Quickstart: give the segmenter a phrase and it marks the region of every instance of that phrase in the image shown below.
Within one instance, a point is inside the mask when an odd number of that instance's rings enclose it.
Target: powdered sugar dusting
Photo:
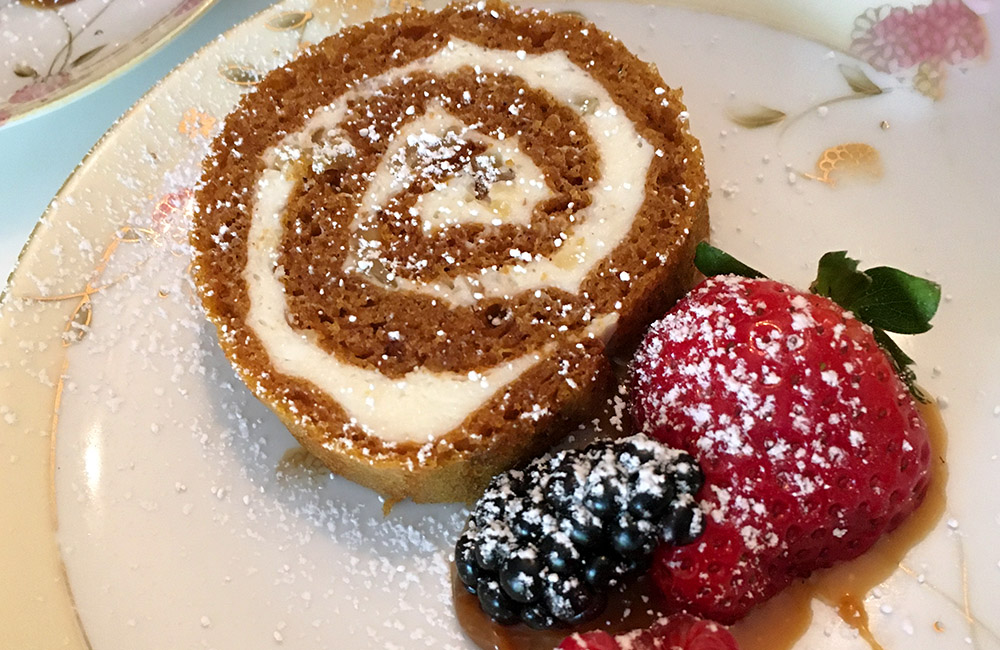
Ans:
[[[370,648],[465,647],[450,606],[451,546],[466,517],[462,506],[423,507],[403,503],[386,517],[375,494],[332,475],[304,454],[274,415],[256,400],[234,374],[199,306],[188,273],[187,216],[182,206],[169,222],[152,221],[156,200],[129,217],[141,240],[119,244],[104,273],[117,280],[92,297],[93,322],[83,337],[68,350],[70,370],[63,393],[63,418],[57,451],[60,534],[69,575],[86,621],[103,617],[111,583],[122,623],[113,640],[91,637],[99,646],[151,647],[149,639],[165,637],[157,624],[141,613],[146,590],[154,583],[161,597],[171,602],[172,638],[185,647],[210,647],[216,634],[247,647],[319,648],[334,638],[362,639]],[[197,179],[197,165],[188,163],[164,175],[162,195],[182,195]],[[80,435],[79,416],[96,416],[102,424]],[[103,567],[99,582],[83,578],[95,563]],[[241,616],[231,616],[234,602],[240,602]],[[101,529],[91,527],[98,508]],[[9,408],[1,415],[13,418],[17,413]]]
[[[738,616],[747,605],[773,593],[795,575],[804,575],[837,559],[854,557],[918,504],[926,481],[928,445],[926,431],[892,366],[866,327],[826,298],[798,292],[775,281],[726,276],[708,278],[651,330],[634,363],[635,416],[643,431],[693,452],[705,469],[708,486],[699,496],[709,522],[702,546],[684,548],[662,560],[670,572],[685,562],[704,568],[707,591],[693,583],[685,588],[684,597],[706,599],[702,606],[722,617]],[[712,549],[736,545],[730,561],[713,557]]]

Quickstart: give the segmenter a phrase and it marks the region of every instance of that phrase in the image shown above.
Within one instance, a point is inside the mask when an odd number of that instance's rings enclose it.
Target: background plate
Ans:
[[[261,74],[286,60],[303,44],[385,8],[290,0],[258,16],[206,48],[157,87],[110,132],[53,202],[25,251],[0,308],[0,519],[5,527],[0,572],[5,578],[0,618],[12,647],[164,648],[243,648],[247,647],[466,648],[454,621],[447,584],[449,551],[465,512],[458,506],[398,505],[386,519],[376,495],[318,469],[233,375],[195,301],[187,275],[186,227],[200,160],[225,114]],[[1000,283],[1000,224],[994,217],[995,179],[1000,176],[1000,64],[983,60],[986,30],[997,33],[997,14],[981,18],[959,3],[939,3],[926,10],[889,12],[846,1],[835,11],[809,2],[771,2],[756,4],[752,22],[673,7],[587,2],[558,5],[585,13],[659,68],[667,82],[684,87],[694,130],[702,140],[714,193],[711,204],[714,241],[769,274],[805,285],[821,252],[846,248],[869,265],[891,264],[941,281],[947,295],[932,332],[900,343],[918,361],[921,380],[941,400],[950,435],[948,511],[938,526],[904,561],[908,571],[899,571],[866,599],[875,635],[885,648],[1000,647],[994,594],[1000,593],[1000,496],[991,487],[1000,446],[996,431],[1000,409],[1000,348],[994,326],[1000,307],[983,296]],[[866,648],[867,644],[820,606],[801,648]],[[947,42],[892,49],[929,25],[955,32]],[[694,4],[718,11],[746,6],[718,1]],[[798,25],[811,40],[789,32]]]
[[[8,0],[0,9],[0,125],[37,113],[42,109],[56,107],[64,101],[113,78],[152,53],[208,9],[215,0],[146,0],[139,2],[116,0]]]

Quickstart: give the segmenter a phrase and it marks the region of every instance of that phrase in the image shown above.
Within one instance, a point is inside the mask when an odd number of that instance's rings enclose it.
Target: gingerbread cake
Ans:
[[[334,471],[396,500],[447,501],[474,499],[494,474],[548,448],[591,410],[610,375],[608,355],[630,344],[692,283],[694,246],[707,236],[707,188],[700,147],[689,131],[681,94],[612,37],[575,15],[516,10],[498,2],[446,6],[439,12],[413,10],[345,29],[264,78],[228,118],[205,163],[192,236],[196,285],[224,350],[249,388],[276,413],[301,443]]]

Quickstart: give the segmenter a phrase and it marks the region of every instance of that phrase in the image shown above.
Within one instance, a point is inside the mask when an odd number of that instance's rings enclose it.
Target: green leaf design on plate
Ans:
[[[297,29],[302,27],[313,18],[313,14],[309,11],[285,11],[269,19],[266,23],[266,27],[272,30],[279,31],[284,31]]]
[[[870,96],[882,94],[885,91],[871,80],[860,67],[853,65],[840,64],[839,69],[846,82],[855,93]]]
[[[70,65],[73,67],[77,67],[93,59],[99,52],[105,48],[105,44],[102,44],[91,49],[74,59]]]
[[[63,343],[66,346],[82,341],[90,331],[90,325],[92,321],[93,313],[93,304],[89,297],[85,297],[78,305],[71,315],[66,327]]]
[[[126,226],[120,231],[119,238],[122,243],[137,243],[142,241],[139,231],[130,226]]]
[[[219,74],[229,81],[236,84],[247,86],[256,84],[262,79],[262,75],[252,66],[230,62],[220,66],[219,70]]]
[[[727,253],[705,242],[700,242],[696,248],[694,262],[697,269],[706,276],[710,276],[732,274],[750,278],[766,278],[762,273],[743,263]]]
[[[873,327],[904,334],[916,334],[928,331],[931,327],[930,320],[936,312],[940,302],[941,290],[938,284],[890,267],[876,267],[864,271],[871,280],[870,286],[851,303],[851,308],[860,319]]]
[[[764,106],[755,106],[742,110],[729,110],[728,115],[729,119],[737,124],[746,128],[760,128],[775,124],[784,120],[787,116],[787,114],[779,110]]]
[[[16,76],[24,78],[31,78],[38,77],[39,73],[30,65],[20,63],[14,66],[13,72]]]

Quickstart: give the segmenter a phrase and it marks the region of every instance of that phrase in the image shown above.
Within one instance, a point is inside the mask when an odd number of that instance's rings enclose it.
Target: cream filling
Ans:
[[[416,177],[408,162],[408,153],[423,154],[425,160],[442,150],[447,153],[449,137],[481,143],[487,147],[487,156],[496,158],[514,172],[515,179],[493,183],[486,199],[476,198],[474,177],[466,173],[458,173],[428,192],[418,196],[411,216],[418,218],[424,231],[432,231],[463,223],[479,223],[498,226],[504,223],[529,224],[534,205],[552,195],[542,172],[520,148],[516,137],[500,141],[479,133],[444,110],[438,102],[429,104],[427,111],[395,134],[366,191],[358,215],[370,217],[394,195],[406,190]],[[359,227],[357,218],[352,227]]]
[[[306,333],[294,330],[286,321],[287,305],[277,258],[283,232],[284,195],[291,191],[294,183],[277,170],[266,170],[259,179],[256,204],[248,235],[247,262],[242,275],[247,284],[250,304],[247,322],[263,345],[273,366],[278,372],[307,380],[338,401],[353,421],[366,432],[388,442],[430,441],[458,427],[466,416],[480,408],[495,392],[521,375],[552,350],[528,354],[480,373],[471,372],[466,374],[434,372],[419,368],[408,373],[401,379],[392,379],[376,371],[341,362],[317,346]],[[604,321],[601,329],[605,331],[611,323]]]
[[[260,175],[247,244],[247,262],[243,272],[249,295],[248,325],[255,331],[277,372],[307,380],[339,402],[353,422],[367,433],[390,443],[431,441],[459,427],[466,417],[552,351],[552,346],[480,372],[465,374],[434,372],[419,368],[398,379],[340,361],[317,346],[307,333],[296,331],[289,324],[281,268],[276,264],[284,227],[284,213],[295,182],[286,177],[287,165],[309,145],[310,134],[341,122],[346,102],[342,101],[317,113],[300,133],[290,134],[282,143],[264,154],[271,167]],[[420,69],[443,75],[473,64],[477,73],[517,74],[532,86],[544,88],[558,100],[582,108],[582,118],[599,149],[602,176],[593,192],[593,204],[577,213],[573,237],[561,240],[557,254],[542,260],[512,249],[511,255],[521,261],[515,266],[483,270],[463,281],[443,284],[407,282],[397,288],[434,295],[454,305],[469,304],[485,296],[509,296],[527,289],[554,286],[576,294],[584,277],[622,241],[642,203],[646,175],[654,152],[600,85],[559,51],[538,55],[487,49],[455,39],[432,56],[366,81],[354,93],[364,93]],[[595,319],[583,336],[608,338],[616,325],[617,313]],[[321,163],[338,152],[334,146]],[[359,213],[354,228],[366,217]]]
[[[466,175],[453,177],[430,192],[418,196],[414,207],[425,231],[443,230],[452,225],[471,223],[498,226],[507,223],[526,225],[530,223],[533,207],[550,193],[544,183],[527,181],[520,171],[516,180],[501,181],[494,184],[487,199],[479,199],[475,194],[475,179]]]

